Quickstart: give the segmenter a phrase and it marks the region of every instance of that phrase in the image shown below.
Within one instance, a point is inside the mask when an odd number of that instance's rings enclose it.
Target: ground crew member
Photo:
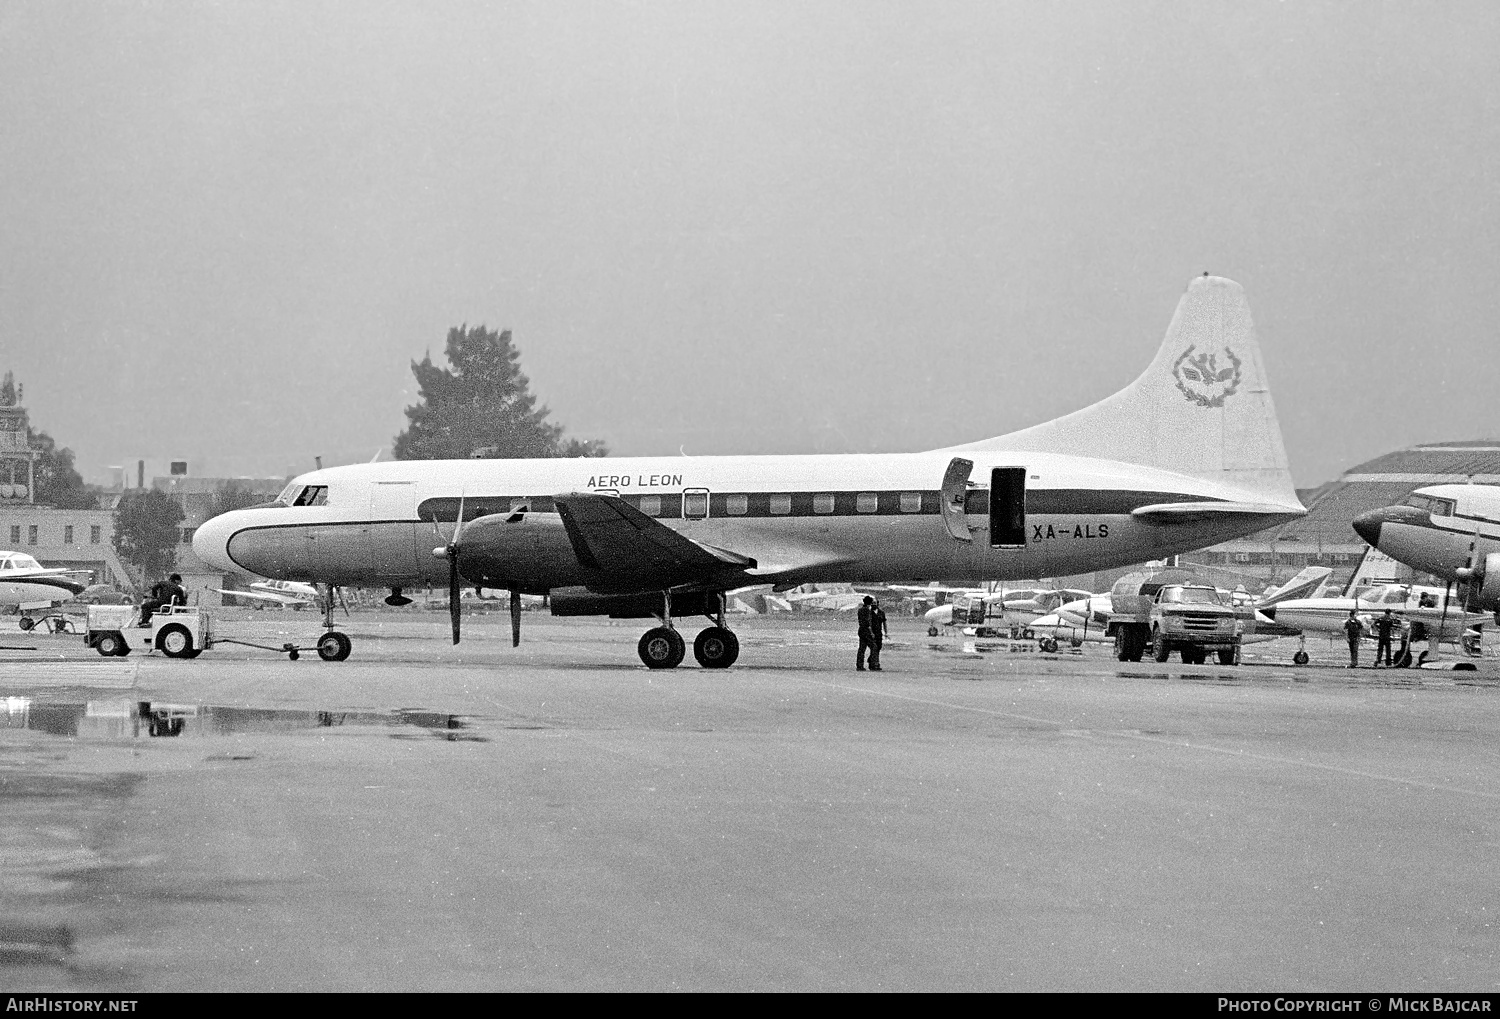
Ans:
[[[1398,628],[1398,621],[1393,615],[1391,609],[1386,609],[1382,616],[1378,617],[1375,623],[1377,639],[1375,666],[1379,667],[1382,663],[1382,652],[1384,656],[1384,665],[1389,668],[1392,664],[1392,632]]]
[[[865,655],[869,652],[870,670],[880,671],[879,658],[879,646],[874,635],[876,621],[873,597],[866,595],[858,612],[858,627],[859,647],[856,660],[856,671],[865,671]]]
[[[148,626],[155,611],[166,605],[186,605],[187,601],[185,592],[181,585],[181,574],[173,573],[168,579],[159,581],[152,587],[150,597],[144,600],[141,607],[141,619],[139,626],[144,627]]]
[[[1359,643],[1363,627],[1356,615],[1356,611],[1351,609],[1348,617],[1343,625],[1348,643],[1350,658],[1349,668],[1357,668],[1358,662]]]
[[[872,652],[870,660],[870,669],[878,671],[882,668],[879,663],[879,654],[883,647],[883,642],[888,633],[887,616],[877,599],[872,604],[872,634],[874,650]]]

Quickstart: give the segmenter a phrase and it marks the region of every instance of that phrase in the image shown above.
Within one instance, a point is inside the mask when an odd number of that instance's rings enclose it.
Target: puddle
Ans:
[[[266,709],[111,699],[78,702],[9,696],[0,699],[0,729],[25,729],[68,738],[103,739],[165,738],[226,735],[258,732],[281,733],[340,727],[365,727],[393,729],[392,738],[425,738],[429,736],[451,741],[488,742],[472,731],[472,721],[465,716],[414,709],[400,709],[388,712]],[[249,757],[223,758],[241,760]]]

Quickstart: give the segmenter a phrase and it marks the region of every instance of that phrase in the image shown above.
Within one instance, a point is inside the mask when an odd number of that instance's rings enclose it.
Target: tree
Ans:
[[[509,329],[497,334],[483,326],[450,328],[445,353],[450,368],[435,367],[429,353],[420,363],[412,361],[412,370],[419,384],[419,403],[405,409],[410,423],[407,429],[395,438],[394,453],[397,459],[507,458],[608,455],[603,440],[563,440],[563,427],[547,422],[548,408],[536,406],[536,399],[529,391],[529,380],[522,372]]]
[[[263,500],[247,487],[233,480],[220,483],[216,488],[209,501],[207,517],[209,519],[227,512],[252,506]]]
[[[28,422],[27,434],[28,444],[39,453],[33,468],[35,491],[31,494],[35,502],[64,509],[92,509],[98,506],[99,488],[86,485],[74,467],[74,452],[68,448],[58,448],[50,435],[31,427]],[[12,372],[8,371],[0,382],[0,406],[18,406],[24,389],[15,382]]]
[[[174,563],[183,513],[178,504],[164,493],[155,489],[133,489],[126,492],[116,506],[113,517],[113,545],[125,561],[141,569],[146,580],[165,575]]]

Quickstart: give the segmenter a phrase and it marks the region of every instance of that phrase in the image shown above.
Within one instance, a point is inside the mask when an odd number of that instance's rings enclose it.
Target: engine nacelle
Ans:
[[[1469,589],[1473,607],[1479,609],[1500,609],[1500,552],[1494,552],[1486,555],[1477,569],[1473,571],[1469,580]]]
[[[662,596],[656,592],[621,594],[600,594],[583,590],[554,590],[549,599],[552,614],[556,616],[590,616],[605,615],[617,619],[648,618],[657,617],[662,607]],[[718,610],[720,595],[716,592],[702,592],[674,593],[671,599],[673,617],[681,617],[711,614]]]

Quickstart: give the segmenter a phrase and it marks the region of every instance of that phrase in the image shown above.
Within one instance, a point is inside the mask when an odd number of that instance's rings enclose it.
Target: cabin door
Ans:
[[[1026,545],[1025,494],[1026,467],[1001,467],[992,469],[989,499],[990,546],[995,547],[1018,548]]]

